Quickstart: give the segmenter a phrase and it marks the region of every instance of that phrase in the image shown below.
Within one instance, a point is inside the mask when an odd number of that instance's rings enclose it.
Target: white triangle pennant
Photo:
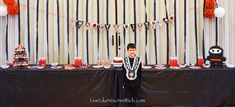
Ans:
[[[154,29],[156,29],[156,25],[158,23],[156,21],[152,21],[151,24]]]
[[[170,18],[170,22],[174,24],[174,19],[175,21],[174,16],[175,15],[171,15]]]
[[[91,23],[87,22],[85,24],[85,29],[88,30],[90,26],[90,24]]]
[[[162,28],[163,23],[160,19],[158,22],[157,20],[157,22],[160,28],[161,26]]]
[[[143,23],[140,23],[137,25],[140,31],[142,31]]]
[[[123,25],[123,26],[126,32],[128,32],[129,25],[127,24]]]

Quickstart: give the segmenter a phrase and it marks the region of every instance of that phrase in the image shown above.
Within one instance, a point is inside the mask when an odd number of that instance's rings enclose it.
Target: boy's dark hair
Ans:
[[[127,46],[127,51],[129,48],[133,48],[136,49],[136,45],[133,43],[129,43]]]

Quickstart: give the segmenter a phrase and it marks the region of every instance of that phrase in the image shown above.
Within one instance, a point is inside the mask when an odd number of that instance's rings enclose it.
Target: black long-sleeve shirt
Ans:
[[[124,66],[123,64],[123,73],[124,81],[124,85],[128,87],[140,87],[141,81],[141,75],[142,69],[142,65],[140,62],[139,67],[137,71],[137,78],[134,80],[129,80],[126,76],[126,72],[127,72]],[[130,63],[131,67],[132,67],[134,60],[134,58],[129,58]]]

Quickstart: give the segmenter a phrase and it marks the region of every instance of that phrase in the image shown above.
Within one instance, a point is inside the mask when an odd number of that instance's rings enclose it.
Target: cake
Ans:
[[[26,57],[26,53],[25,48],[21,45],[20,45],[16,48],[15,49],[14,53],[13,66],[16,68],[28,68],[28,58]]]
[[[118,64],[122,64],[123,62],[123,58],[119,56],[113,58],[113,63]]]

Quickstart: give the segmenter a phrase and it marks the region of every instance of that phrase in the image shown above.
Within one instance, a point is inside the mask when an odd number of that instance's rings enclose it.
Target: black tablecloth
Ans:
[[[52,69],[48,67],[42,70],[34,69],[8,69],[6,70],[0,69],[0,107],[76,107],[117,106],[121,106],[121,104],[110,101],[102,103],[108,99],[115,101],[115,99],[122,99],[123,95],[123,78],[121,75],[122,69],[113,67],[109,69],[95,69],[91,67],[87,69],[76,69],[72,70],[58,69]],[[155,106],[170,106],[174,105],[197,106],[202,105],[209,106],[230,105],[235,104],[235,69],[224,68],[208,69],[205,68],[197,70],[186,68],[178,70],[169,69],[161,70],[152,69],[142,70],[141,98],[146,101],[140,105],[148,107]]]
[[[141,94],[142,98],[147,102],[141,104],[144,106],[171,106],[175,105],[182,106],[210,106],[231,105],[235,106],[235,69],[223,68],[217,68],[213,69],[209,68],[205,68],[196,70],[187,68],[176,70],[172,69],[158,70],[155,69],[143,70],[142,75],[142,83],[141,90],[142,88]],[[119,96],[122,97],[123,89],[123,84],[119,84]],[[123,78],[119,78],[119,83],[122,83]]]
[[[93,100],[100,98],[110,98],[115,97],[115,92],[112,92],[115,84],[115,75],[114,68],[106,69],[93,69],[95,68],[81,69],[68,70],[62,69],[52,69],[48,67],[42,70],[34,69],[20,69],[22,70],[10,69],[6,70],[0,69],[0,107],[93,107],[98,105],[101,106],[106,106],[113,105],[110,103],[96,103]]]

